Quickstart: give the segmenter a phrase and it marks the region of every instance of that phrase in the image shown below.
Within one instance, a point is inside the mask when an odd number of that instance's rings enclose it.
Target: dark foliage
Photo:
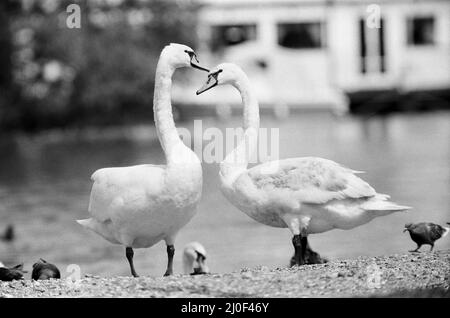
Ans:
[[[154,75],[157,59],[162,48],[170,42],[180,42],[195,47],[196,39],[195,29],[197,6],[191,1],[159,0],[135,1],[131,0],[115,1],[48,1],[36,0],[28,6],[16,6],[22,2],[11,0],[0,5],[0,87],[0,130],[22,129],[30,131],[56,127],[95,125],[110,125],[141,121],[151,121]],[[70,3],[77,3],[81,9],[81,28],[68,28],[66,21],[73,12],[65,12]]]

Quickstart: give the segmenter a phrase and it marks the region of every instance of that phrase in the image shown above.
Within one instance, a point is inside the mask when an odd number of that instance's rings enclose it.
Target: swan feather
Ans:
[[[358,177],[354,174],[353,170],[346,168],[330,160],[312,157],[305,157],[303,158],[293,158],[278,161],[278,168],[275,172],[264,173],[265,164],[257,166],[248,170],[248,174],[257,188],[263,191],[273,191],[277,189],[288,192],[299,201],[304,203],[321,204],[337,199],[345,199],[350,198],[354,199],[373,196],[377,193],[369,184]]]

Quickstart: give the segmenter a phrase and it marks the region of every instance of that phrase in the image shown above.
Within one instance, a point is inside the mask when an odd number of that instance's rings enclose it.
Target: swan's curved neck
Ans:
[[[243,72],[233,85],[237,88],[241,95],[244,111],[244,119],[243,123],[244,127],[244,138],[239,142],[237,147],[228,154],[220,166],[220,170],[223,177],[227,178],[246,170],[251,157],[253,156],[257,149],[257,142],[259,126],[259,107],[258,102],[251,87],[248,77]]]
[[[244,73],[241,78],[233,85],[237,88],[241,95],[244,111],[243,118],[244,116],[244,130],[252,129],[257,130],[259,129],[259,105],[248,78]]]
[[[175,70],[175,68],[167,61],[167,57],[162,53],[158,62],[155,77],[155,84],[153,104],[154,118],[159,140],[165,153],[168,164],[172,161],[175,150],[175,147],[182,143],[174,123],[171,102],[171,96],[172,76]]]

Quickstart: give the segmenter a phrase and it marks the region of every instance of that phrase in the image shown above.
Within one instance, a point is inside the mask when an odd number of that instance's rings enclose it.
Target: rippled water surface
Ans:
[[[396,202],[414,207],[413,211],[379,218],[367,224],[349,231],[336,230],[309,236],[313,248],[329,258],[339,258],[404,252],[415,246],[407,234],[402,233],[403,225],[408,222],[429,221],[441,223],[450,222],[450,112],[426,114],[394,115],[389,117],[365,119],[350,117],[337,118],[327,114],[312,114],[294,115],[285,121],[263,116],[261,126],[280,129],[280,157],[317,156],[330,159],[357,170],[367,171],[362,177],[380,192],[390,194]],[[164,157],[153,127],[140,129],[102,132],[78,138],[58,136],[3,138],[0,143],[0,230],[9,223],[16,224],[17,240],[13,245],[0,244],[0,261],[7,263],[24,262],[27,268],[40,257],[60,265],[61,269],[72,263],[80,265],[83,272],[105,275],[129,275],[128,267],[122,247],[113,245],[94,234],[84,230],[73,220],[86,217],[91,184],[90,176],[95,169],[111,166],[123,166],[144,163],[164,163]],[[181,249],[187,243],[194,240],[200,241],[207,249],[210,268],[215,272],[223,272],[261,265],[271,267],[286,266],[292,253],[291,236],[287,229],[271,228],[257,223],[235,208],[223,197],[218,188],[218,164],[204,164],[204,191],[198,214],[180,233],[177,239],[175,270],[181,272]],[[166,264],[165,245],[161,242],[150,249],[135,251],[136,270],[142,275],[163,275]],[[203,119],[203,130],[209,127],[226,128],[240,126],[240,118],[234,118],[226,122],[213,119]],[[450,249],[450,236],[437,242],[435,249]],[[178,123],[183,126],[193,131],[192,123]]]

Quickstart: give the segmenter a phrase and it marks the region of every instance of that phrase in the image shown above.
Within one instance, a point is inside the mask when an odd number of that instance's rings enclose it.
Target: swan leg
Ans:
[[[132,248],[130,247],[126,247],[126,257],[130,265],[131,273],[133,277],[139,277],[135,270],[133,260],[134,252]]]
[[[294,257],[294,264],[292,265],[303,265],[304,263],[303,252],[302,243],[302,239],[301,235],[297,234],[293,236],[292,241],[294,248],[295,252]]]
[[[301,236],[301,258],[303,262],[303,264],[306,264],[306,254],[308,243],[306,234],[305,236]]]
[[[175,252],[175,250],[174,245],[167,245],[168,264],[166,271],[164,275],[165,276],[169,276],[173,274],[173,260]]]
[[[300,239],[301,241],[301,256],[299,261],[299,265],[302,265],[307,264],[307,260],[306,255],[307,257],[307,250],[309,253],[309,249],[307,237],[308,233],[307,234],[307,229],[309,225],[310,217],[304,216],[303,216],[299,218]]]
[[[434,244],[432,244],[430,250],[430,252],[432,252],[434,248]]]
[[[305,259],[307,244],[307,226],[308,228],[310,218],[305,216],[300,217],[295,215],[290,214],[286,213],[282,217],[284,221],[293,234],[292,242],[295,250],[293,265],[305,265]]]
[[[416,249],[415,250],[411,250],[408,252],[419,252],[419,250],[421,246],[421,245],[418,244]]]

